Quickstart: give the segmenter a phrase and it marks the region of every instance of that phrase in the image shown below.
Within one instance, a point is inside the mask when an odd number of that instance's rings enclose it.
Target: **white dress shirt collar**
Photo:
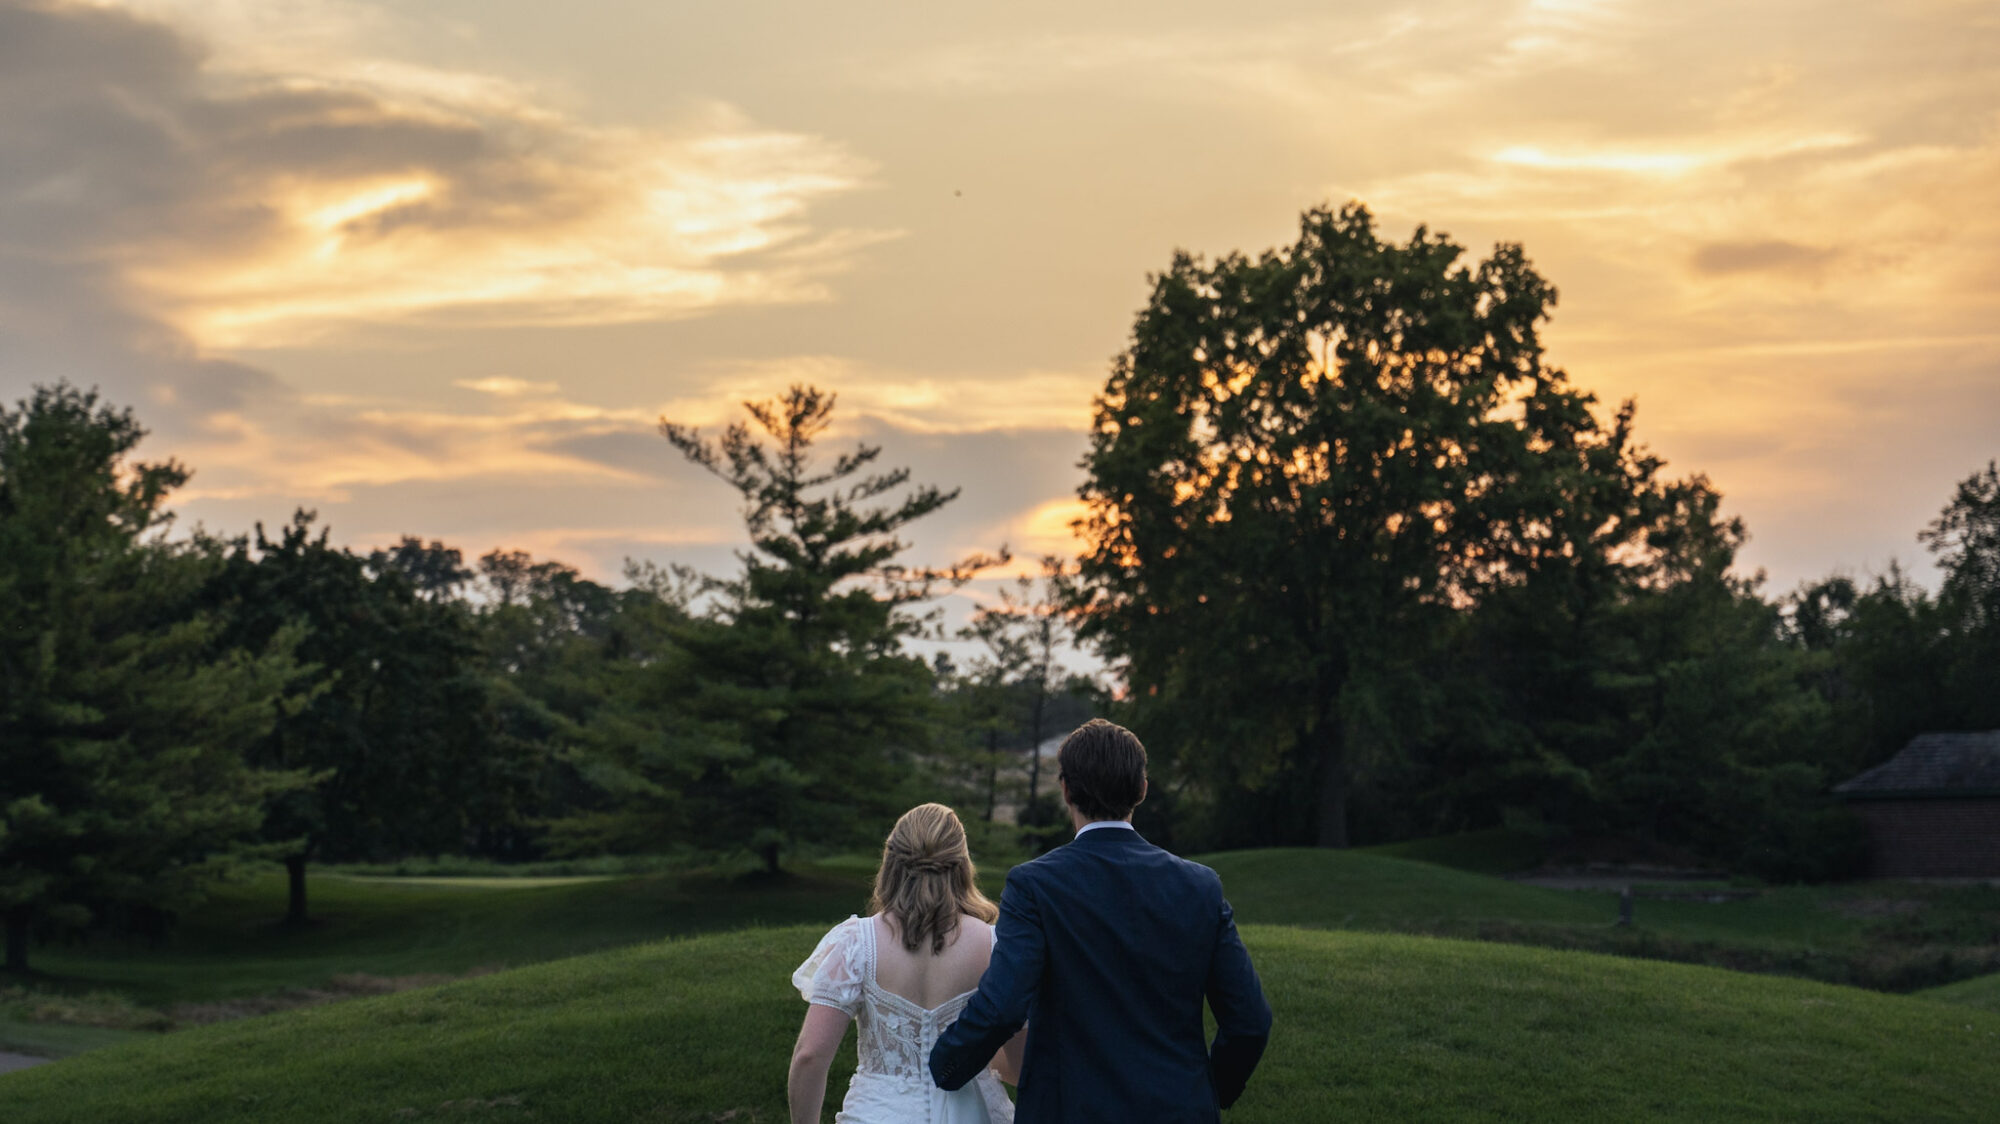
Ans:
[[[1127,830],[1135,830],[1134,826],[1128,821],[1122,820],[1099,820],[1085,823],[1077,829],[1075,836],[1079,837],[1083,834],[1096,829],[1107,828],[1119,828]]]

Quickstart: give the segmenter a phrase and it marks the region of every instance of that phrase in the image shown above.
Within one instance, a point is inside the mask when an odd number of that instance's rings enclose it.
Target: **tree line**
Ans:
[[[1871,581],[1835,576],[1777,598],[1732,569],[1748,533],[1704,476],[1673,479],[1636,438],[1633,402],[1608,414],[1545,359],[1539,334],[1557,295],[1514,245],[1480,261],[1422,227],[1404,244],[1383,241],[1363,206],[1308,211],[1292,246],[1207,262],[1182,254],[1159,276],[1096,406],[1082,494],[1089,507],[1076,608],[1084,635],[1117,662],[1131,716],[1169,779],[1141,809],[1154,833],[1185,849],[1395,839],[1516,823],[1563,836],[1619,838],[1776,878],[1828,878],[1855,871],[1865,844],[1856,823],[1828,799],[1828,787],[1893,753],[1918,731],[2000,728],[2000,481],[1992,464],[1965,480],[1921,536],[1945,574],[1936,596],[1897,569]]]
[[[364,555],[336,545],[313,512],[243,536],[168,533],[186,466],[133,459],[144,430],[131,412],[61,382],[0,413],[0,896],[9,968],[25,970],[31,938],[106,927],[157,931],[232,868],[277,861],[290,872],[289,920],[307,920],[307,866],[451,852],[508,860],[618,852],[750,853],[775,872],[788,852],[869,844],[904,806],[945,797],[1008,848],[1048,845],[1065,822],[1038,747],[1092,711],[1140,729],[1154,760],[1141,827],[1176,849],[1373,842],[1515,823],[1558,836],[1628,839],[1775,878],[1830,878],[1855,871],[1863,838],[1827,790],[1924,730],[2000,727],[2000,479],[1993,465],[1965,480],[1921,536],[1946,575],[1935,595],[1897,569],[1868,581],[1835,576],[1777,598],[1733,568],[1747,532],[1704,477],[1673,478],[1637,440],[1634,404],[1609,412],[1544,360],[1539,334],[1557,295],[1515,245],[1480,260],[1421,227],[1406,244],[1383,241],[1364,207],[1308,211],[1293,246],[1208,261],[1181,254],[1160,274],[1094,407],[1079,555],[1029,565],[962,630],[973,656],[921,658],[912,642],[941,635],[935,597],[1009,560],[1004,550],[932,568],[908,565],[902,532],[958,495],[880,465],[880,446],[826,449],[833,395],[796,386],[714,436],[665,420],[665,442],[738,493],[748,543],[732,576],[631,562],[616,589],[559,562],[498,549],[477,559],[416,536]],[[1109,683],[1076,675],[1062,657],[1074,642],[1094,651]]]
[[[712,439],[669,422],[662,433],[691,463],[713,471],[740,493],[750,546],[731,578],[630,562],[622,589],[594,582],[564,564],[497,549],[469,564],[457,548],[413,537],[364,555],[335,544],[311,511],[245,536],[171,535],[167,501],[189,470],[131,458],[144,432],[132,412],[61,382],[0,413],[0,891],[9,969],[25,970],[31,938],[100,927],[158,931],[215,879],[249,863],[279,862],[289,871],[289,922],[308,920],[307,866],[456,852],[506,860],[614,852],[755,853],[774,872],[789,849],[869,843],[887,817],[942,792],[966,806],[1012,796],[1012,764],[1062,708],[1043,603],[995,604],[973,626],[981,654],[962,672],[907,651],[904,642],[939,631],[929,600],[1005,558],[978,555],[941,568],[908,566],[898,531],[957,495],[876,466],[876,445],[821,457],[834,397],[798,386]]]

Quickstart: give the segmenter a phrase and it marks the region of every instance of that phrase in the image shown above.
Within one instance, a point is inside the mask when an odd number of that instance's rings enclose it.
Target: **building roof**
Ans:
[[[1872,798],[1902,796],[2000,795],[2000,730],[1980,732],[1932,733],[1916,736],[1895,757],[1834,788],[1834,792],[1850,798]]]

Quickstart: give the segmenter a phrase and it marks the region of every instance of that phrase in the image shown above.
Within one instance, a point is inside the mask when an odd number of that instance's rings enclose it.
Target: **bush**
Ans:
[[[1869,855],[1869,842],[1863,822],[1848,808],[1823,798],[1806,804],[1774,802],[1752,830],[1732,865],[1742,871],[1774,883],[1818,883],[1858,877],[1865,869]]]
[[[1041,793],[1024,805],[1017,816],[1020,845],[1033,855],[1042,854],[1061,843],[1070,830],[1070,819],[1060,798],[1048,793]]]

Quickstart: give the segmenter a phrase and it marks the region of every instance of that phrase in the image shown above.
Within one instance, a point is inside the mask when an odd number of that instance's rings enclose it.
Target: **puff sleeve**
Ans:
[[[861,1005],[864,968],[860,945],[860,925],[867,922],[857,917],[851,916],[832,929],[822,938],[812,953],[793,973],[792,982],[808,1003],[836,1008],[851,1017],[855,1016]]]

